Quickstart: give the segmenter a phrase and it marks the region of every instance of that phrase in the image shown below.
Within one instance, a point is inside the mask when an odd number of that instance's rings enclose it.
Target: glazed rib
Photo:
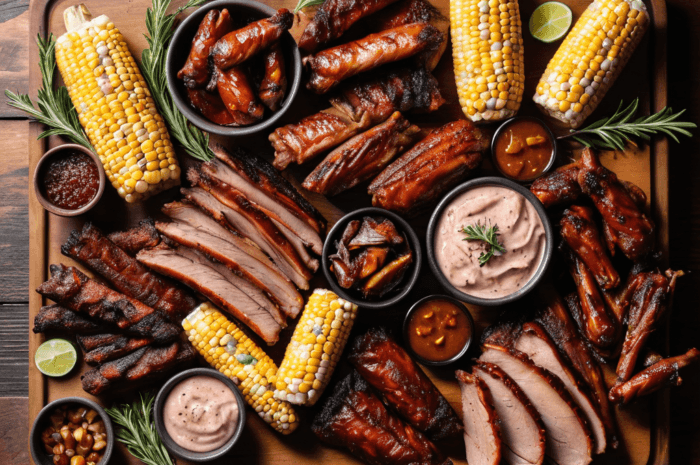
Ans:
[[[558,168],[553,172],[536,179],[531,185],[530,190],[542,203],[546,209],[552,206],[564,204],[575,201],[582,194],[581,187],[578,182],[578,177],[580,169],[580,162],[578,161]]]
[[[211,50],[211,56],[214,64],[224,70],[234,66],[239,65],[246,61],[252,56],[266,49],[279,40],[283,33],[292,26],[294,16],[286,9],[280,9],[274,16],[253,22],[242,28],[231,32],[220,38]]]
[[[208,61],[211,49],[217,41],[232,29],[232,24],[228,9],[220,10],[212,9],[206,14],[199,27],[193,39],[191,48],[186,62],[182,69],[177,73],[177,78],[184,81],[186,87],[192,89],[205,87],[210,78],[209,66]]]
[[[204,211],[218,222],[227,228],[231,228],[258,245],[273,261],[282,274],[297,285],[301,289],[308,289],[308,280],[294,268],[284,257],[284,250],[276,242],[268,242],[267,236],[261,231],[245,216],[233,209],[221,203],[207,191],[199,187],[189,189],[182,188],[181,191],[186,198]]]
[[[151,307],[167,316],[172,321],[178,323],[196,306],[197,302],[192,294],[169,280],[154,274],[104,236],[100,230],[89,222],[84,225],[82,231],[74,230],[61,248],[63,254],[80,262],[103,277],[118,291]]]
[[[494,402],[489,389],[485,382],[479,377],[457,369],[456,376],[460,386],[464,423],[464,437],[467,461],[471,465],[499,465],[501,458],[501,435],[500,420],[494,407]]]
[[[225,310],[237,319],[248,326],[268,344],[274,344],[277,340],[282,327],[269,311],[247,295],[237,284],[229,281],[230,275],[226,276],[222,275],[219,269],[215,269],[204,257],[184,248],[172,249],[160,246],[152,249],[145,249],[138,253],[137,257],[139,261],[158,271],[184,283],[211,300],[214,304]]]
[[[438,48],[443,39],[443,35],[434,26],[424,23],[415,23],[372,34],[362,39],[324,50],[303,60],[311,72],[307,88],[318,94],[326,93],[342,81],[358,74],[372,70],[382,65],[408,58],[426,50],[432,51]]]
[[[365,380],[378,392],[385,401],[399,416],[416,429],[424,433],[432,440],[436,441],[457,436],[462,432],[462,425],[454,410],[430,380],[421,370],[404,349],[399,346],[383,328],[375,328],[356,338],[348,355],[348,360]]]
[[[33,333],[43,333],[49,331],[58,331],[71,334],[92,334],[109,331],[110,326],[106,325],[101,322],[92,321],[79,313],[56,304],[43,306],[35,317],[33,329]]]
[[[283,224],[272,217],[271,220],[275,225],[289,241],[292,246],[299,255],[299,256],[309,270],[314,274],[318,269],[320,264],[319,260],[310,254],[301,238]]]
[[[312,19],[304,30],[299,41],[299,49],[307,54],[313,53],[325,45],[342,36],[344,32],[360,19],[369,15],[398,0],[326,0],[315,13]]]
[[[333,108],[306,117],[296,124],[291,124],[278,128],[268,136],[275,151],[275,158],[273,164],[275,168],[282,170],[292,163],[302,164],[314,158],[323,152],[336,146],[370,126],[372,121],[368,115],[363,115],[357,122],[343,112]]]
[[[75,267],[68,267],[61,265],[50,265],[51,278],[40,286],[37,291],[45,297],[55,301],[63,306],[75,311],[86,314],[98,321],[116,325],[127,333],[144,337],[152,336],[155,342],[162,343],[170,341],[177,337],[180,332],[179,327],[167,321],[162,314],[136,300],[112,290],[96,281],[90,279]]]
[[[489,141],[473,124],[465,120],[457,120],[435,130],[386,168],[368,187],[368,191],[372,196],[372,205],[407,214],[416,214],[420,209],[424,208],[461,180],[481,163],[484,151],[489,147]]]
[[[257,123],[264,117],[264,107],[257,99],[250,82],[246,69],[242,66],[234,66],[224,70],[215,70],[216,87],[223,103],[233,120],[232,126],[243,126]]]
[[[321,440],[332,445],[345,447],[362,460],[373,465],[410,465],[414,464],[433,465],[452,464],[451,460],[444,458],[435,445],[421,433],[391,414],[372,391],[367,383],[357,372],[353,371],[336,386],[332,396],[327,399],[320,413],[313,419],[312,430]]]
[[[320,235],[326,230],[326,220],[314,206],[300,194],[298,190],[271,165],[261,157],[245,153],[241,149],[230,152],[217,144],[213,144],[212,150],[217,158],[249,182],[296,216],[307,223]]]
[[[236,122],[233,117],[226,107],[220,95],[211,93],[203,89],[187,89],[188,98],[191,106],[197,110],[206,118],[216,124],[223,125],[232,125]]]
[[[140,222],[138,226],[125,231],[119,231],[112,233],[107,236],[109,240],[113,242],[118,247],[131,256],[135,256],[140,250],[144,248],[157,246],[161,240],[160,236],[155,228],[155,221],[149,218]]]
[[[122,357],[152,343],[153,339],[148,337],[142,338],[134,338],[118,334],[107,333],[96,335],[77,335],[76,339],[84,353],[83,358],[86,363],[93,365],[102,363]]]
[[[434,76],[423,66],[405,67],[393,67],[380,72],[357,77],[343,84],[336,95],[330,99],[331,104],[340,111],[351,116],[354,121],[359,121],[366,113],[374,125],[384,121],[395,111],[419,113],[428,113],[436,110],[445,102],[440,92],[438,83]]]
[[[287,89],[287,81],[284,56],[281,45],[277,42],[271,46],[269,50],[263,56],[264,68],[263,78],[258,90],[258,95],[263,104],[272,111],[278,111],[282,105]]]
[[[418,126],[412,125],[399,112],[395,112],[387,121],[367,131],[352,138],[331,152],[307,177],[302,185],[305,189],[324,195],[331,196],[353,187],[373,177],[388,165],[396,155],[402,152],[415,141],[420,130]]]

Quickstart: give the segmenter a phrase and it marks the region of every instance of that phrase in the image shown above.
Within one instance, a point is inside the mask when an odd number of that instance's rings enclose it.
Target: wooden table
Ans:
[[[27,190],[30,186],[27,155],[29,134],[38,134],[36,124],[28,121],[24,114],[6,105],[4,94],[0,98],[0,256],[0,463],[4,465],[29,463],[27,444],[27,379],[29,356],[27,348],[28,316],[28,211]],[[679,283],[671,326],[671,352],[675,355],[700,342],[700,293],[700,242],[693,239],[700,236],[700,136],[671,145],[670,168],[671,183],[669,208],[671,247],[670,263],[673,268],[692,272]],[[681,0],[667,0],[669,23],[668,51],[669,103],[674,109],[688,108],[684,118],[700,123],[700,50],[696,46],[700,41],[700,2]],[[28,0],[0,0],[0,90],[9,89],[26,94],[28,75],[28,47],[35,46],[34,39],[29,37]],[[685,373],[683,386],[673,389],[671,396],[671,452],[673,464],[700,464],[700,369]]]

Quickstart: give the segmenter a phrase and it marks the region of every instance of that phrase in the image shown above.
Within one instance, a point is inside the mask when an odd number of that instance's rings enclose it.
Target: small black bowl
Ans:
[[[373,207],[368,207],[351,212],[340,219],[330,230],[325,240],[322,255],[322,266],[324,274],[331,287],[336,294],[344,299],[354,303],[363,308],[380,309],[386,308],[398,302],[406,296],[417,282],[422,262],[422,254],[418,237],[406,221],[396,214],[384,209]],[[334,273],[330,269],[330,262],[327,257],[336,253],[335,244],[341,237],[348,223],[353,220],[361,219],[365,216],[388,219],[393,222],[399,232],[405,232],[414,258],[411,266],[403,278],[402,282],[386,296],[379,300],[369,300],[364,298],[359,291],[340,288]]]
[[[154,419],[156,430],[168,451],[180,458],[194,462],[209,462],[224,455],[230,451],[239,439],[244,429],[246,418],[246,403],[231,379],[218,371],[210,368],[192,368],[179,373],[168,380],[162,387],[156,397],[154,405]],[[166,430],[163,420],[163,408],[169,394],[178,383],[193,376],[208,376],[220,380],[232,390],[237,400],[239,409],[238,425],[236,430],[228,442],[219,448],[206,452],[195,452],[185,449],[174,442]]]
[[[177,78],[178,71],[184,66],[190,51],[193,39],[204,16],[212,9],[228,9],[233,19],[238,17],[260,19],[274,15],[278,11],[265,4],[249,0],[218,0],[204,5],[189,16],[179,25],[175,31],[166,55],[166,76],[169,90],[177,107],[193,125],[207,132],[220,135],[233,137],[251,135],[262,131],[274,125],[290,107],[301,85],[302,71],[302,66],[300,53],[294,40],[288,31],[284,33],[281,39],[283,46],[288,82],[288,90],[281,108],[270,115],[266,108],[266,117],[259,123],[247,126],[233,127],[215,124],[206,118],[198,111],[190,106],[187,98],[186,89],[182,81]]]
[[[465,355],[469,348],[474,337],[475,330],[475,326],[473,318],[467,307],[460,301],[452,297],[445,295],[431,295],[421,299],[414,304],[405,315],[403,326],[403,337],[405,345],[410,355],[423,365],[432,366],[444,366],[455,362]],[[408,335],[409,323],[412,315],[424,302],[431,301],[438,301],[440,300],[450,302],[456,306],[466,315],[469,326],[470,334],[461,351],[454,356],[448,359],[440,361],[433,361],[425,359],[413,351],[413,349],[410,344]]]
[[[554,238],[551,224],[543,205],[527,188],[513,181],[500,177],[482,177],[465,182],[454,189],[443,198],[435,209],[429,221],[426,238],[426,243],[428,260],[431,270],[445,290],[461,301],[480,306],[500,306],[518,300],[533,290],[543,277],[552,257]],[[522,195],[533,205],[541,220],[545,231],[545,247],[542,258],[537,269],[528,282],[516,292],[500,298],[488,299],[472,296],[455,288],[439,269],[434,252],[434,245],[435,229],[444,209],[459,195],[472,188],[486,185],[495,185],[511,189]]]
[[[557,149],[556,138],[551,130],[546,124],[545,122],[535,117],[527,116],[517,116],[504,121],[496,130],[492,138],[491,147],[491,156],[493,165],[499,173],[509,179],[522,184],[530,184],[536,179],[547,173],[555,165],[557,154]],[[502,171],[496,159],[496,142],[505,129],[512,124],[519,121],[531,121],[536,123],[545,129],[552,143],[552,151],[549,162],[541,173],[531,178],[522,180],[514,179]]]
[[[54,410],[63,405],[79,405],[93,409],[98,413],[99,417],[104,423],[107,436],[107,443],[103,457],[99,463],[106,464],[109,462],[114,446],[114,432],[110,417],[107,414],[102,407],[95,402],[85,398],[79,397],[68,397],[52,401],[41,410],[34,421],[30,434],[30,450],[33,460],[36,465],[53,465],[53,461],[45,451],[41,439],[41,435],[44,429],[50,425],[50,417]]]

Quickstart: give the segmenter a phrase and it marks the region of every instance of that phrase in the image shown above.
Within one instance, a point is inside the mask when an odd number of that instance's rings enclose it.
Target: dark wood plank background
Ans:
[[[27,190],[29,186],[28,147],[29,122],[22,113],[6,105],[6,99],[3,93],[0,97],[0,465],[29,464],[27,448],[27,378],[29,354],[27,349],[28,315],[28,259],[29,255]],[[691,271],[679,285],[671,323],[671,353],[677,354],[698,343],[700,331],[700,250],[700,224],[700,136],[671,145],[670,168],[670,203],[669,208],[671,248],[670,263],[673,268]],[[684,0],[667,0],[669,21],[668,48],[669,102],[674,109],[688,108],[685,118],[700,123],[700,25],[700,2]],[[26,93],[28,76],[28,46],[35,46],[33,38],[29,37],[28,0],[0,0],[0,91],[7,89]],[[671,397],[671,464],[700,464],[700,370],[696,369],[685,373],[683,386],[673,389]]]

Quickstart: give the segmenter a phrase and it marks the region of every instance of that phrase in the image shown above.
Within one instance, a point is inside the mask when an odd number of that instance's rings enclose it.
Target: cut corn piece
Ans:
[[[646,31],[649,21],[649,16],[642,0],[595,0],[586,9],[567,36],[549,63],[538,84],[533,99],[543,112],[563,122],[571,128],[578,128],[595,109],[622,70]]]
[[[295,404],[308,406],[313,405],[318,400],[327,384],[342,353],[357,314],[357,305],[340,298],[330,290],[316,289],[310,297],[296,327],[291,340],[286,350],[284,358],[277,373],[274,394],[275,398]]]
[[[289,402],[274,400],[272,380],[277,371],[277,367],[269,356],[232,322],[230,321],[210,303],[203,303],[182,321],[182,325],[191,343],[210,365],[233,380],[247,402],[266,423],[282,434],[288,434],[295,430],[298,425],[298,417]]]
[[[180,171],[169,135],[144,79],[121,33],[105,14],[93,19],[83,4],[70,7],[64,11],[64,20],[68,31],[57,39],[55,50],[57,65],[82,125],[93,147],[103,164],[106,176],[121,196],[129,203],[140,201],[161,191],[180,184]],[[149,155],[157,158],[155,147],[161,147],[166,155],[167,164],[156,163],[148,166]]]
[[[460,105],[465,115],[474,122],[486,122],[504,120],[515,115],[521,105],[525,79],[523,57],[522,26],[517,0],[450,0],[451,35],[452,39],[454,71]]]

